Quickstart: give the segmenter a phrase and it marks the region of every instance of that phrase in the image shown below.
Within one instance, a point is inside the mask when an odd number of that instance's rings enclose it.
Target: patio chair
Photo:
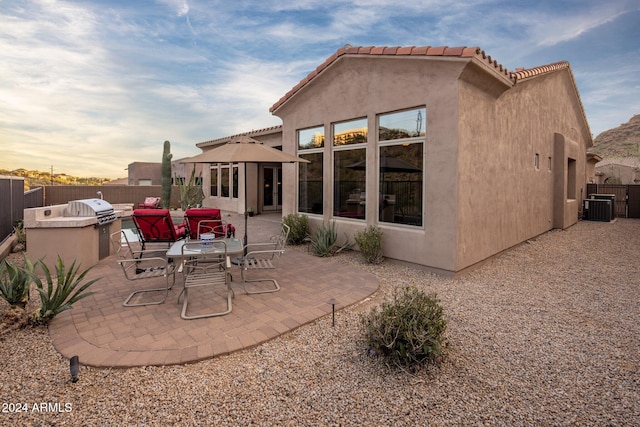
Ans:
[[[135,225],[141,238],[142,251],[146,251],[148,243],[166,243],[169,245],[185,236],[185,228],[184,224],[174,225],[170,213],[169,209],[137,209],[133,211],[132,218]]]
[[[138,203],[138,208],[145,209],[155,209],[159,208],[161,200],[161,198],[159,197],[146,197],[143,203]]]
[[[280,259],[284,252],[290,231],[290,227],[283,223],[280,234],[272,236],[269,242],[261,243],[251,243],[246,246],[247,251],[245,256],[238,259],[238,265],[241,270],[241,275],[244,289],[246,294],[257,294],[275,292],[280,290],[279,282],[272,278],[258,278],[248,279],[246,274],[250,271],[276,269]],[[247,289],[247,283],[254,282],[271,282],[273,285],[265,289],[253,290]]]
[[[235,237],[235,227],[222,220],[220,209],[212,208],[190,208],[185,211],[184,220],[187,235],[192,239],[200,239],[200,235],[204,233],[214,233],[216,238],[225,237]]]
[[[124,231],[120,230],[110,235],[113,248],[118,257],[118,262],[122,269],[127,280],[131,281],[164,277],[166,281],[166,286],[159,288],[146,289],[133,292],[125,299],[123,306],[128,307],[162,304],[166,299],[168,295],[168,291],[175,285],[175,279],[176,267],[164,258],[158,257],[148,257],[143,259],[139,258],[140,250],[135,249]],[[131,303],[130,301],[138,295],[152,292],[162,292],[162,299],[145,302]],[[169,276],[173,276],[170,284],[169,280]]]
[[[184,287],[181,293],[184,297],[181,313],[181,318],[187,320],[219,316],[231,313],[232,307],[233,291],[231,287],[230,268],[231,264],[227,254],[226,242],[213,240],[209,244],[213,252],[209,254],[201,242],[187,243],[182,246]],[[201,314],[187,315],[189,300],[189,289],[202,287],[215,287],[222,290],[226,295],[226,310]],[[211,299],[199,297],[199,302]],[[199,251],[198,255],[192,254]]]

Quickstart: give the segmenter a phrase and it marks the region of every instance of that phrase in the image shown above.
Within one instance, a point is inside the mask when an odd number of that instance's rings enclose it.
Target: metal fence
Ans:
[[[635,218],[640,218],[640,185],[598,184],[587,184],[587,199],[593,194],[611,194],[615,195],[615,202],[616,216],[618,217]]]
[[[0,242],[11,234],[15,225],[16,221],[23,219],[24,201],[24,178],[18,177],[2,176],[0,179]]]

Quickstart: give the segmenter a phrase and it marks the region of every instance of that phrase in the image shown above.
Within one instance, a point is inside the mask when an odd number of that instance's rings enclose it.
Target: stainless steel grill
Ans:
[[[101,199],[83,199],[69,202],[64,212],[64,217],[96,217],[98,225],[106,224],[116,220],[116,215],[112,205],[106,201]]]

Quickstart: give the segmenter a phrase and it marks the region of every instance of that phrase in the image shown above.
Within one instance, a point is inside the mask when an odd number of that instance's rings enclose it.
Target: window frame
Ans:
[[[422,105],[409,108],[376,114],[376,184],[376,191],[379,206],[383,206],[384,202],[381,185],[381,172],[380,168],[382,147],[407,146],[414,144],[422,144],[421,161],[421,184],[419,224],[413,224],[389,221],[383,221],[383,214],[381,210],[377,217],[377,223],[393,226],[408,227],[414,229],[424,229],[426,221],[425,215],[426,209],[426,198],[424,193],[426,185],[426,158],[427,136],[427,110],[426,105]],[[424,130],[423,132],[417,131],[418,136],[384,140],[380,140],[380,124],[382,116],[389,116],[398,113],[410,112],[415,111],[422,112],[422,120],[420,128]]]
[[[366,163],[369,140],[369,129],[367,117],[358,117],[356,118],[334,122],[330,124],[331,144],[331,180],[333,184],[331,206],[331,214],[332,218],[338,218],[342,220],[366,221],[367,217],[367,204],[366,200],[367,178],[367,172],[368,166]],[[360,217],[359,207],[362,202],[358,202],[358,206],[356,210],[358,216],[338,215],[338,211],[337,201],[344,196],[336,191],[340,183],[336,181],[336,153],[355,150],[364,150],[365,171],[363,171],[364,175],[364,192],[361,188],[361,193],[365,193],[362,217]],[[336,126],[341,126],[352,122],[355,123],[364,121],[366,131],[365,141],[359,142],[339,144],[336,143]]]
[[[321,205],[319,214],[312,212],[312,206],[307,206],[307,211],[301,211],[301,183],[300,174],[302,165],[298,163],[297,184],[297,190],[296,211],[298,214],[311,215],[324,215],[324,210],[325,194],[323,182],[324,182],[324,175],[326,172],[324,167],[324,163],[326,148],[326,134],[324,125],[317,125],[296,130],[296,139],[297,155],[302,158],[306,155],[320,154],[321,158],[320,161],[322,172],[320,205]],[[302,132],[315,130],[316,129],[320,130],[322,135],[322,140],[320,144],[311,148],[301,148],[300,143],[300,137]]]

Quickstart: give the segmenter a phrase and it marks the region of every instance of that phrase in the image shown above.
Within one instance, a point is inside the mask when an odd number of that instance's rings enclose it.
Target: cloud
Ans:
[[[164,139],[170,139],[175,159],[196,154],[198,142],[279,124],[281,120],[267,111],[276,101],[343,44],[479,46],[508,67],[538,65],[575,46],[588,34],[593,38],[604,25],[637,5],[637,0],[566,2],[543,2],[530,5],[499,0],[456,2],[441,0],[402,2],[395,0],[315,0],[235,1],[159,0],[155,2],[55,1],[0,2],[0,139],[3,143],[2,166],[25,167],[27,160],[47,170],[51,164],[67,173],[94,175],[98,171],[112,177],[123,176],[124,167],[132,161],[157,161]],[[638,70],[616,67],[616,73],[596,76],[597,64],[591,66],[593,54],[589,52],[580,69],[574,69],[589,116],[597,111],[597,120],[610,114],[597,108],[613,108],[615,100],[607,95],[638,86]],[[627,95],[624,101],[635,108],[638,104]]]
[[[185,0],[157,0],[162,4],[169,7],[177,16],[184,16],[188,14],[190,10],[189,3]]]

